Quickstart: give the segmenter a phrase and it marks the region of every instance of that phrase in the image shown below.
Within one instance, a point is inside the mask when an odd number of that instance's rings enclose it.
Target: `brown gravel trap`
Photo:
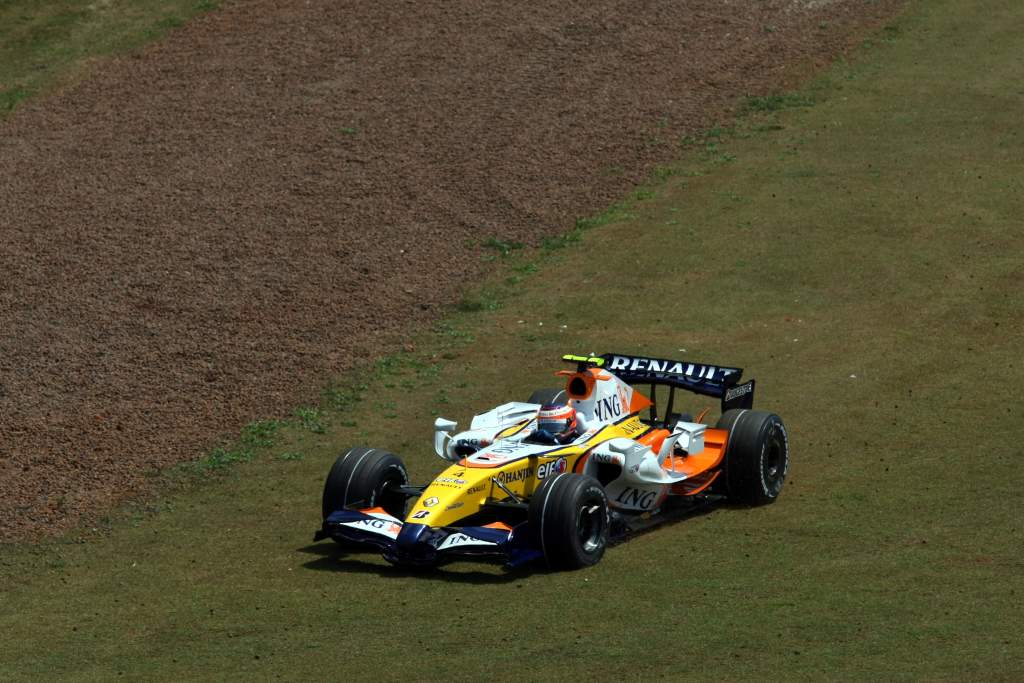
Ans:
[[[144,470],[198,457],[216,436],[310,398],[310,387],[348,368],[351,358],[377,354],[440,311],[483,267],[476,244],[490,237],[534,243],[616,200],[677,149],[672,142],[727,115],[741,94],[764,94],[783,85],[791,66],[821,63],[846,48],[861,30],[895,13],[902,0],[688,0],[676,2],[371,2],[327,0],[293,3],[232,2],[140,52],[101,64],[89,78],[57,94],[28,103],[0,126],[0,540],[22,539],[65,530],[87,513],[109,507],[141,486]]]

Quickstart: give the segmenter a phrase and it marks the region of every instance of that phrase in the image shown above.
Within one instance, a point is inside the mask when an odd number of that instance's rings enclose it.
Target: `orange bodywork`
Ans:
[[[728,434],[726,430],[709,428],[705,430],[704,443],[705,447],[703,451],[683,457],[679,456],[667,456],[662,466],[667,470],[686,474],[692,477],[716,467],[720,464],[724,455]]]
[[[685,456],[667,456],[663,464],[664,469],[674,472],[683,473],[693,477],[716,467],[721,463],[728,435],[726,430],[707,428],[705,432],[705,448],[701,452]],[[664,441],[671,433],[666,429],[653,429],[636,440],[657,453],[661,448]]]
[[[683,457],[670,455],[664,460],[663,467],[667,470],[687,474],[690,478],[683,482],[673,485],[672,492],[678,495],[694,495],[706,489],[714,480],[719,475],[719,471],[713,469],[720,465],[723,459],[728,438],[728,431],[720,429],[706,428],[704,439],[705,450]]]
[[[726,430],[707,428],[705,432],[705,448],[701,452],[685,456],[667,456],[662,466],[669,471],[687,474],[689,478],[672,486],[671,490],[674,495],[691,496],[706,490],[721,473],[717,468],[722,462],[727,444],[728,434]],[[668,429],[652,429],[636,440],[657,453],[670,433]],[[574,472],[582,472],[591,452],[587,453],[577,461]]]
[[[669,437],[670,431],[666,429],[652,429],[636,440],[656,453],[660,451],[665,438]]]
[[[681,496],[693,496],[707,489],[721,474],[721,470],[714,470],[673,485],[671,488],[673,494]]]
[[[634,390],[631,397],[628,409],[629,413],[638,413],[652,405],[652,403],[650,399],[642,394],[638,391]]]

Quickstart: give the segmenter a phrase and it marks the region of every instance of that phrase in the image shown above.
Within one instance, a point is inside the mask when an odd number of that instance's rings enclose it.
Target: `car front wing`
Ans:
[[[402,521],[379,508],[357,510],[341,509],[330,514],[314,537],[315,542],[329,537],[339,542],[376,546],[388,562],[403,565],[434,566],[459,557],[494,557],[503,559],[509,567],[519,566],[542,556],[541,551],[531,546],[526,522],[510,528],[503,525],[456,527],[435,527]]]

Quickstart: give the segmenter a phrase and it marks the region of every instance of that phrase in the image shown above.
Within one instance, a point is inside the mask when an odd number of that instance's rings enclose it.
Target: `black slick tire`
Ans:
[[[737,409],[726,411],[715,425],[729,434],[725,453],[723,471],[717,480],[724,480],[721,484],[716,480],[715,490],[724,493],[730,501],[751,506],[770,504],[776,500],[781,492],[789,466],[788,438],[784,424],[779,416],[766,411]]]
[[[610,524],[607,496],[601,484],[590,476],[572,473],[561,473],[542,482],[530,500],[529,511],[529,526],[535,546],[541,550],[549,567],[561,570],[578,569],[596,564],[602,557],[607,546]]]
[[[538,389],[533,392],[527,402],[541,405],[561,403],[568,403],[568,397],[564,389]]]
[[[409,480],[406,468],[399,457],[385,450],[362,447],[354,447],[337,458],[325,481],[322,500],[322,516],[324,520],[335,510],[346,508],[361,508],[380,507],[398,519],[404,519],[407,497],[403,494],[390,489],[396,485],[407,485]]]

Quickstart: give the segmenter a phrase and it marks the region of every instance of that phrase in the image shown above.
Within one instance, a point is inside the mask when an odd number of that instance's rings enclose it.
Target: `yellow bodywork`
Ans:
[[[407,515],[406,521],[435,527],[454,526],[461,520],[478,512],[483,504],[489,500],[503,500],[509,497],[493,480],[498,479],[507,489],[520,498],[529,499],[542,481],[538,476],[538,469],[564,458],[566,462],[565,471],[574,471],[583,456],[599,444],[614,438],[624,437],[634,439],[650,429],[634,415],[619,423],[602,427],[585,439],[539,455],[526,456],[497,466],[482,466],[470,463],[465,459],[447,468],[428,486]],[[519,432],[522,426],[518,425],[503,432],[500,437],[505,438]],[[501,443],[499,438],[488,448]]]

